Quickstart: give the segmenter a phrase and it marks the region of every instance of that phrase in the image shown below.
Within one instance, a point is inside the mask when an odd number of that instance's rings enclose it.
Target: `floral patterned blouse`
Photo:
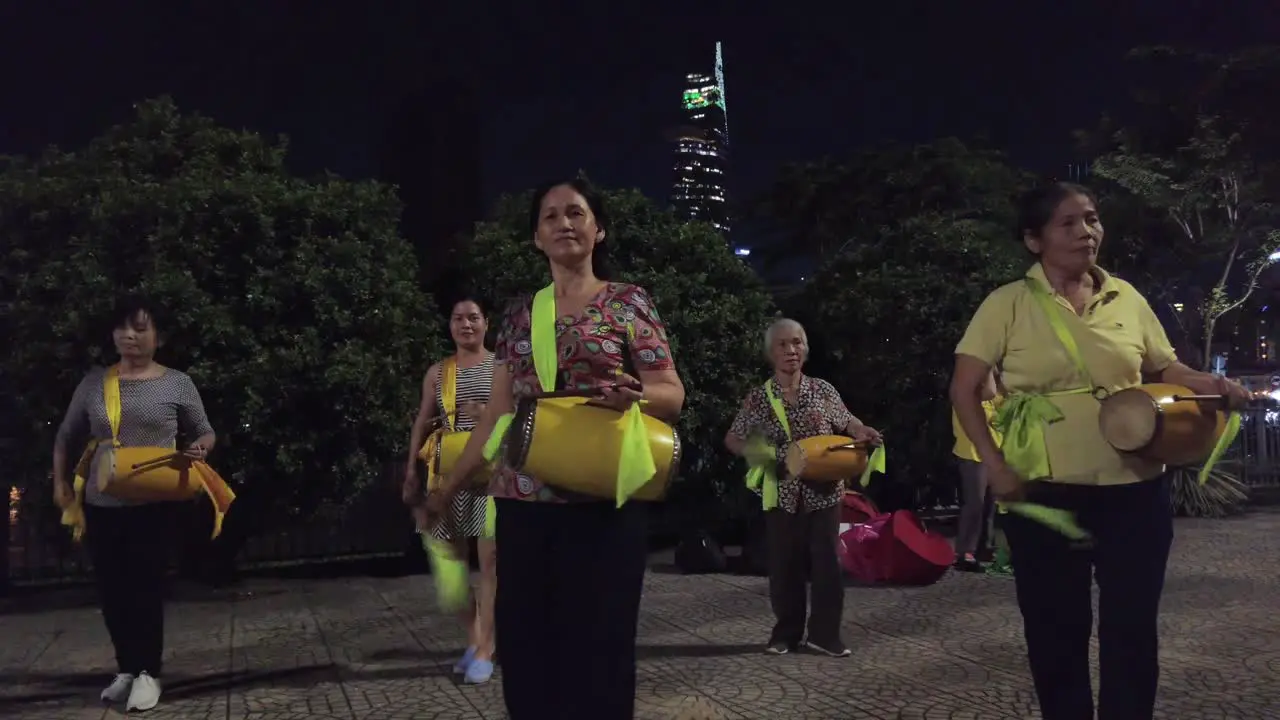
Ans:
[[[559,360],[557,389],[588,389],[608,384],[621,372],[668,370],[674,367],[665,328],[647,292],[639,286],[622,283],[608,283],[586,305],[581,315],[557,317],[556,330]],[[511,374],[515,401],[541,391],[533,359],[531,337],[531,312],[532,296],[528,296],[510,305],[503,315],[495,348],[495,362],[507,364]],[[597,498],[554,489],[525,474],[518,474],[506,467],[495,473],[489,491],[494,497],[549,502],[597,501]]]
[[[779,483],[779,508],[791,513],[825,509],[839,504],[844,490],[844,482],[815,484],[787,476],[784,460],[788,443],[787,436],[770,403],[763,386],[757,386],[749,392],[731,426],[730,433],[743,440],[753,435],[760,435],[777,448],[777,471]],[[840,435],[854,418],[833,386],[824,380],[802,375],[794,404],[788,401],[773,377],[768,382],[773,392],[783,403],[793,441],[820,435]]]

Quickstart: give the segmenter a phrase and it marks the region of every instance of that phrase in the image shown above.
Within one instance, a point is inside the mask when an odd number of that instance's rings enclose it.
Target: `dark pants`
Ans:
[[[144,671],[157,678],[161,675],[164,633],[164,602],[169,555],[173,542],[176,513],[180,508],[169,502],[125,507],[102,507],[86,505],[86,542],[94,568],[103,617],[116,654],[118,672],[137,675]]]
[[[770,597],[776,621],[769,644],[780,642],[795,646],[805,639],[805,625],[808,600],[807,584],[812,584],[812,606],[808,621],[808,640],[822,647],[831,649],[841,645],[840,632],[844,594],[837,551],[839,524],[839,505],[825,509],[791,514],[779,508],[765,512],[769,547],[768,552]]]
[[[994,498],[988,491],[985,473],[980,462],[957,457],[961,482],[960,487],[961,503],[955,548],[957,554],[976,553],[984,537],[989,545],[993,540]]]
[[[497,563],[496,632],[506,705],[511,720],[629,720],[634,716],[637,621],[647,558],[647,507],[631,502],[617,510],[611,502],[560,504],[497,499]]]
[[[1010,547],[1031,672],[1045,720],[1094,720],[1094,711],[1089,668],[1089,645],[1092,628],[1091,584],[1095,576],[1099,587],[1100,688],[1098,698],[1098,720],[1151,720],[1158,685],[1157,620],[1173,529],[1168,478],[1120,486],[1075,486],[1038,482],[1030,485],[1029,500],[1074,511],[1080,524],[1094,536],[1088,546],[1073,542],[1039,524],[1011,513],[1002,522]]]

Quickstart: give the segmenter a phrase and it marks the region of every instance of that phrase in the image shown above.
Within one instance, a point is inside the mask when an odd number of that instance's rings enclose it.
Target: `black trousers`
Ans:
[[[1091,584],[1095,577],[1099,588],[1100,687],[1097,706],[1098,720],[1150,720],[1153,716],[1158,680],[1157,619],[1173,532],[1169,482],[1166,476],[1155,480],[1120,486],[1076,486],[1039,482],[1030,484],[1029,500],[1074,511],[1080,524],[1094,536],[1088,544],[1075,543],[1039,524],[1011,513],[1002,519],[1014,567],[1017,596],[1022,616],[1031,672],[1045,720],[1094,720],[1094,707],[1089,668],[1089,643],[1092,630]]]
[[[808,639],[821,647],[832,648],[840,645],[840,627],[843,609],[844,593],[837,550],[840,510],[838,505],[825,509],[795,513],[776,509],[765,512],[768,541],[769,586],[771,602],[776,620],[769,644],[780,642],[795,646],[805,639],[806,612],[809,601],[808,585],[812,585],[812,610],[808,615]]]
[[[610,502],[559,504],[497,499],[497,587],[495,612],[496,632],[506,705],[511,720],[629,720],[634,716],[637,621],[647,557],[647,507],[633,502],[618,509]]]
[[[178,506],[171,503],[152,503],[138,506],[114,507],[85,506],[86,522],[85,540],[93,564],[103,617],[115,651],[119,672],[137,675],[144,671],[157,678],[161,675],[164,637],[164,603],[169,556],[172,549]]]

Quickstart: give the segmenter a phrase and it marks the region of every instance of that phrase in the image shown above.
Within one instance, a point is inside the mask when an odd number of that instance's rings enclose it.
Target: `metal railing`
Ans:
[[[1274,490],[1280,488],[1280,412],[1274,409],[1262,408],[1250,408],[1242,413],[1242,422],[1239,436],[1228,457],[1236,461],[1242,470],[1241,480],[1253,490]]]

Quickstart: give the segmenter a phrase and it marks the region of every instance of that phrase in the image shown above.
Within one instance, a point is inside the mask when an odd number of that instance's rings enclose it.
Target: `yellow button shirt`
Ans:
[[[977,462],[981,461],[972,442],[965,433],[954,410],[952,414],[952,424],[955,443],[953,449],[953,454],[960,458]],[[995,430],[992,424],[996,411],[996,404],[992,401],[984,401],[982,405],[986,417],[987,425],[998,448],[1001,442],[1000,433]]]
[[[1068,391],[1088,386],[1089,380],[1081,375],[1025,281],[1021,279],[993,291],[978,308],[955,352],[973,357],[1000,369],[1003,386],[1010,393],[1044,393]],[[1097,268],[1093,270],[1099,288],[1081,316],[1077,316],[1066,298],[1054,294],[1053,301],[1068,310],[1060,316],[1074,338],[1094,384],[1113,392],[1142,383],[1142,373],[1158,374],[1177,360],[1163,327],[1146,300],[1132,285]],[[1111,485],[1132,483],[1160,475],[1165,466],[1115,451],[1104,439],[1098,425],[1099,401],[1087,393],[1051,397],[1065,418],[1044,426],[1053,483]],[[1053,292],[1039,263],[1026,272],[1048,291]]]

